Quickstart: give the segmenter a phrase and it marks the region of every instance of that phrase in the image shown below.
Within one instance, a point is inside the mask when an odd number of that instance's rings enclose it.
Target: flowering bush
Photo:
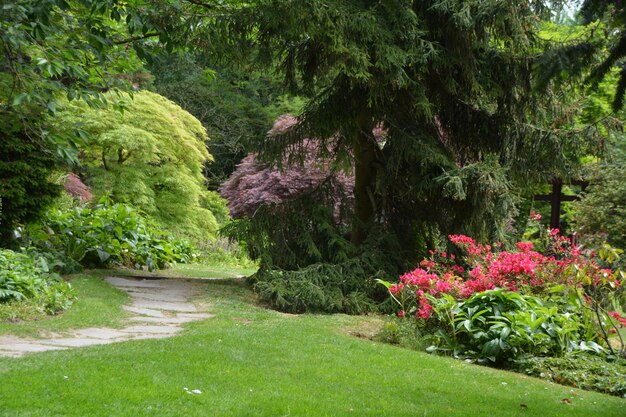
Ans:
[[[559,236],[556,229],[550,232],[550,251],[553,255],[545,255],[533,250],[533,243],[519,241],[516,245],[517,251],[502,251],[496,252],[492,246],[479,244],[472,238],[461,235],[450,235],[449,240],[467,253],[463,259],[457,259],[455,255],[432,250],[429,258],[420,262],[420,267],[401,276],[400,282],[389,286],[389,291],[403,308],[405,314],[408,308],[417,318],[428,319],[432,310],[427,295],[437,298],[446,293],[457,299],[465,299],[477,293],[498,288],[530,294],[544,294],[558,285],[565,285],[577,288],[588,286],[608,286],[619,288],[622,282],[614,276],[610,270],[602,268],[592,259],[585,258],[577,248],[570,243],[568,238]]]
[[[515,251],[502,250],[501,243],[494,246],[480,244],[468,236],[450,234],[449,239],[464,255],[460,257],[440,251],[431,251],[429,258],[422,261],[416,269],[401,276],[398,283],[385,283],[391,295],[401,306],[398,316],[430,321],[447,335],[441,338],[448,349],[455,344],[454,351],[468,349],[481,357],[497,358],[498,354],[514,355],[525,352],[560,354],[580,348],[585,351],[591,345],[596,352],[599,347],[595,343],[600,335],[608,349],[614,353],[608,342],[606,327],[612,327],[615,333],[616,323],[626,324],[618,313],[605,314],[612,307],[613,293],[622,289],[624,279],[599,265],[594,256],[586,257],[566,237],[560,236],[558,230],[548,230],[547,254],[536,252],[531,242],[517,242]],[[514,309],[505,309],[499,300],[494,308],[490,303],[477,305],[477,310],[487,314],[477,322],[481,323],[475,330],[463,318],[463,309],[472,301],[496,290],[524,295],[524,308],[519,305]],[[507,323],[508,333],[506,338],[490,336],[491,326],[500,321]],[[539,321],[538,328],[520,328],[529,315],[532,324],[538,310],[542,310],[544,321]],[[521,343],[518,350],[509,340],[509,335],[522,330],[527,344]],[[574,320],[565,325],[544,318],[563,314]],[[459,345],[459,335],[464,331],[470,337],[463,340],[472,342]],[[485,343],[477,348],[478,342]]]

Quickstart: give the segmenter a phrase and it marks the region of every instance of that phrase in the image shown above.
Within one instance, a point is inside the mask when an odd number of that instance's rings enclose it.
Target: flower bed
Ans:
[[[537,252],[531,242],[518,242],[513,250],[503,250],[502,245],[484,245],[465,235],[449,235],[457,254],[433,250],[428,258],[419,263],[419,267],[401,276],[398,283],[386,283],[390,293],[400,306],[398,317],[412,317],[432,329],[433,345],[430,349],[499,364],[526,354],[542,356],[561,356],[571,352],[586,351],[598,354],[624,355],[624,343],[617,349],[608,340],[611,333],[618,335],[619,326],[626,326],[626,319],[615,309],[619,308],[616,294],[623,290],[624,276],[602,267],[595,256],[586,256],[565,237],[559,235],[558,230],[548,230],[548,241],[546,253]]]

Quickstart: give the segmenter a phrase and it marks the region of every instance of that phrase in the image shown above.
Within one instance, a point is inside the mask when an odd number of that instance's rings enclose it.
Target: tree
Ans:
[[[569,164],[560,148],[567,137],[559,129],[563,122],[543,119],[541,97],[532,88],[532,68],[538,45],[535,37],[539,13],[548,10],[542,2],[461,1],[381,2],[376,1],[300,2],[261,0],[233,12],[223,24],[232,39],[240,39],[238,46],[249,44],[258,49],[258,62],[276,62],[292,91],[311,98],[297,125],[278,138],[264,142],[261,153],[267,159],[281,160],[287,152],[295,160],[305,137],[319,137],[323,144],[317,157],[331,159],[336,170],[349,165],[355,172],[354,205],[351,239],[356,246],[364,244],[375,223],[385,223],[402,239],[407,251],[415,253],[416,236],[432,223],[442,232],[465,232],[486,239],[506,237],[506,221],[513,215],[512,180],[530,181]],[[374,127],[381,124],[388,130],[387,141],[380,147],[371,133]]]
[[[59,98],[80,99],[94,105],[102,102],[104,92],[114,84],[114,74],[130,69],[127,47],[134,41],[157,35],[157,30],[139,17],[127,2],[111,0],[68,1],[64,0],[18,0],[2,4],[2,17],[0,23],[0,136],[2,143],[0,150],[0,195],[4,208],[0,217],[0,235],[3,245],[9,242],[14,228],[18,223],[34,219],[53,198],[59,189],[47,182],[51,170],[60,163],[75,160],[74,136],[62,137],[52,134],[44,121],[45,114],[54,114],[60,105]]]
[[[580,6],[576,15],[577,22],[591,29],[585,35],[572,38],[554,45],[539,63],[539,70],[542,74],[540,86],[546,86],[549,82],[576,79],[583,82],[590,90],[596,90],[607,77],[614,76],[617,71],[618,82],[614,85],[613,97],[611,105],[615,113],[623,108],[626,89],[626,8],[622,1],[598,0],[582,0],[575,3]]]
[[[248,148],[261,141],[279,115],[299,110],[299,100],[285,97],[281,84],[275,77],[254,71],[243,71],[239,68],[214,67],[207,59],[188,51],[180,54],[158,55],[148,67],[154,75],[154,86],[157,92],[167,97],[195,116],[205,127],[211,139],[208,143],[209,150],[215,158],[215,162],[205,168],[205,174],[210,188],[215,189],[230,176],[236,166],[246,155]]]
[[[219,224],[225,222],[228,217],[224,203],[215,192],[207,191],[202,171],[205,163],[213,160],[206,148],[207,134],[200,122],[178,106],[160,95],[145,90],[132,95],[108,93],[105,98],[113,105],[106,109],[92,109],[86,103],[77,101],[67,104],[64,110],[58,112],[51,122],[60,132],[80,129],[90,135],[89,144],[80,147],[87,180],[97,198],[109,194],[114,201],[128,203],[140,209],[169,231],[201,241],[214,237]]]

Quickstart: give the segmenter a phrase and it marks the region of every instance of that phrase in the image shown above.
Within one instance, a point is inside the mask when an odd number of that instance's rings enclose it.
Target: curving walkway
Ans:
[[[88,328],[71,331],[61,336],[42,339],[24,338],[9,335],[0,337],[0,356],[9,356],[18,357],[28,353],[74,348],[79,347],[114,343],[132,340],[166,338],[174,335],[182,330],[181,324],[213,317],[212,315],[198,310],[196,306],[190,302],[191,298],[199,292],[203,283],[186,281],[181,279],[162,279],[154,280],[111,277],[107,277],[106,281],[129,294],[131,298],[130,305],[123,306],[125,310],[134,314],[129,320],[129,324],[125,327],[120,329],[106,328]]]

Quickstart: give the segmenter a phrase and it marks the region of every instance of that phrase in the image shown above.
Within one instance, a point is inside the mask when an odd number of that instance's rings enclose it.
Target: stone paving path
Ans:
[[[186,281],[181,279],[164,279],[152,280],[114,277],[107,277],[106,280],[112,285],[127,292],[131,298],[131,304],[124,306],[125,310],[134,314],[126,327],[120,329],[106,328],[88,328],[71,331],[66,334],[43,339],[23,338],[9,335],[0,337],[0,356],[12,356],[17,357],[29,353],[114,343],[132,340],[164,338],[172,336],[182,330],[181,324],[213,317],[212,315],[198,310],[189,300],[200,290],[202,283]]]

